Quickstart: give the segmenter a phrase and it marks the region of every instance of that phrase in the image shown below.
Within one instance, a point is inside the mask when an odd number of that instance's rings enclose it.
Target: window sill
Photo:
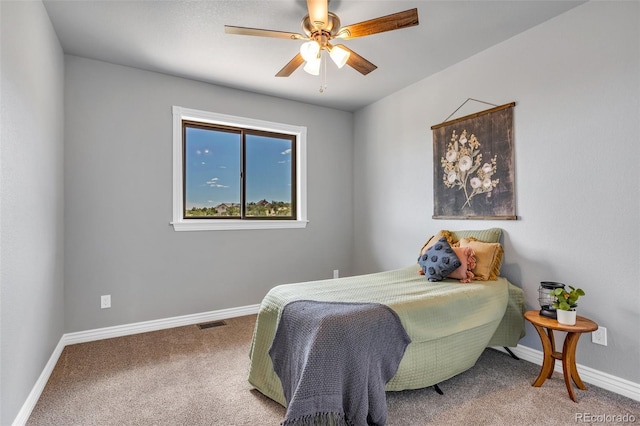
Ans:
[[[174,226],[174,231],[208,231],[237,230],[260,229],[296,229],[306,228],[308,220],[207,220],[209,219],[202,220],[195,219],[186,221],[174,222],[169,223]]]

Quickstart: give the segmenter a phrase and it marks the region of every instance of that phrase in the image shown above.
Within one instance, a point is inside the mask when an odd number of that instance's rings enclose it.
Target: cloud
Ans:
[[[278,164],[284,164],[287,162],[285,161],[278,161]]]
[[[218,183],[219,179],[220,178],[215,177],[210,180],[206,182],[206,184],[213,188],[227,188],[230,186],[223,185]]]
[[[281,155],[287,155],[291,154],[292,150],[293,149],[288,149],[286,150],[282,152],[281,151]]]

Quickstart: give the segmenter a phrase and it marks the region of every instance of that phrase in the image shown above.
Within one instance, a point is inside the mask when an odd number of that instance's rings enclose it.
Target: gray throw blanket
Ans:
[[[273,343],[269,352],[276,372],[282,383],[287,409],[283,425],[313,425],[324,424],[347,425],[385,425],[387,417],[385,385],[395,374],[407,346],[411,341],[395,312],[385,305],[373,303],[322,302],[302,300],[288,303],[282,310]]]

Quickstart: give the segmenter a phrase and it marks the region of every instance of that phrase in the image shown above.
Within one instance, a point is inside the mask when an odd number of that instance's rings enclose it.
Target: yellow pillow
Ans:
[[[453,238],[452,232],[447,230],[442,230],[437,233],[429,238],[425,244],[422,247],[420,251],[420,255],[425,253],[429,248],[437,243],[440,238],[445,237],[450,245],[453,246],[457,242]]]
[[[499,274],[503,256],[503,249],[500,243],[487,243],[478,241],[474,239],[463,238],[459,241],[460,247],[469,247],[474,250],[476,259],[476,265],[473,269],[474,276],[473,280],[496,280]]]

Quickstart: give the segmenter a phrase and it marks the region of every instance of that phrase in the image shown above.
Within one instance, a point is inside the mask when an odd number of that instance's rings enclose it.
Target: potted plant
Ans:
[[[576,319],[576,310],[578,297],[586,295],[582,289],[569,286],[570,291],[567,291],[566,288],[557,288],[553,290],[551,294],[555,296],[555,300],[553,303],[552,307],[556,309],[558,323],[569,325],[575,325]]]

